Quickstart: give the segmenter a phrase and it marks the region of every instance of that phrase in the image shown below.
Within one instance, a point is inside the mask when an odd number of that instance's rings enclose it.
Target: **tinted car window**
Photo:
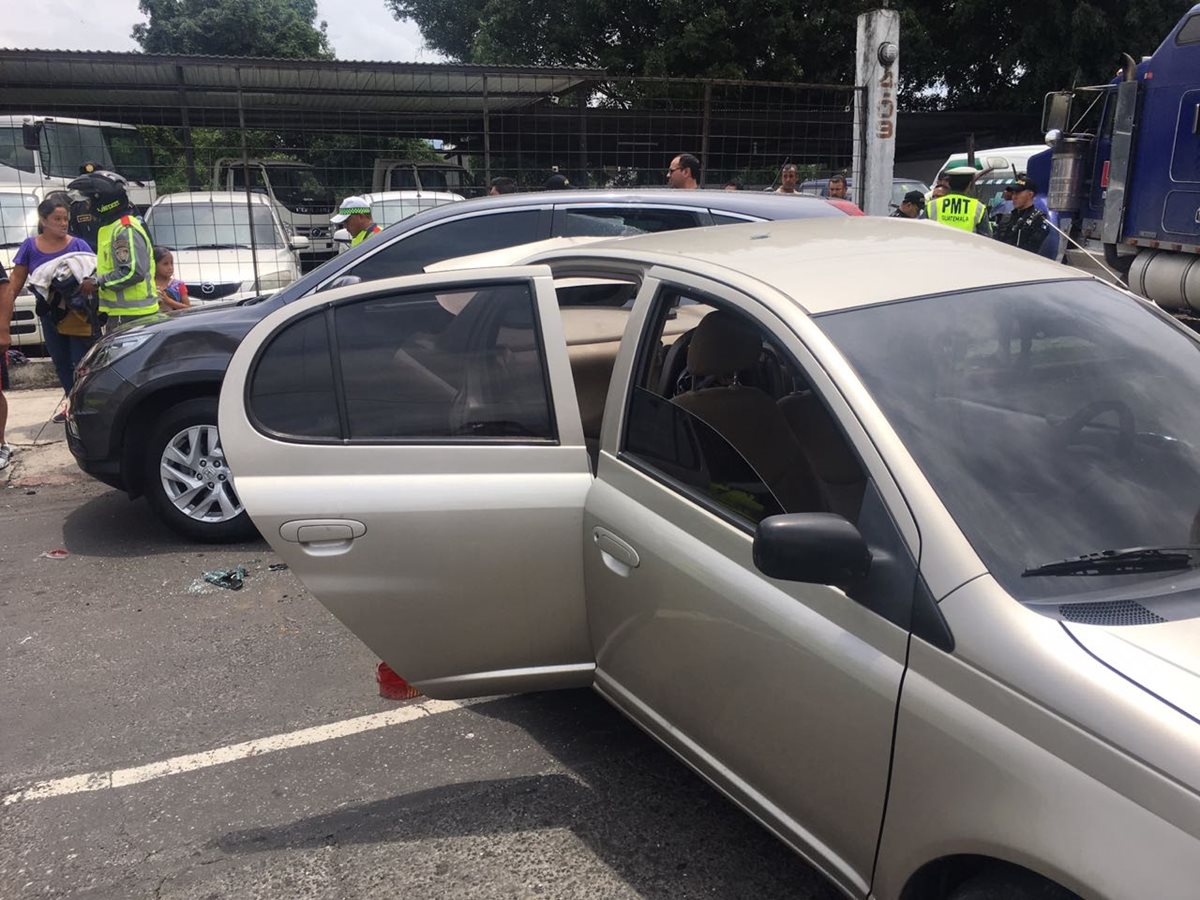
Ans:
[[[756,524],[764,518],[782,513],[783,509],[761,477],[727,440],[701,420],[664,398],[642,388],[636,388],[630,402],[625,448],[627,454],[652,467],[678,485],[713,501],[731,513]]]
[[[745,224],[749,222],[760,221],[752,218],[727,215],[714,211],[711,213],[714,224],[718,225],[733,224]]]
[[[326,320],[322,310],[292,322],[269,341],[258,360],[250,384],[249,406],[252,417],[263,429],[286,436],[333,439],[341,437]]]
[[[415,293],[371,298],[336,307],[334,315],[350,439],[416,439],[525,438],[550,441],[554,436],[543,356],[532,296],[526,284],[493,286],[472,286],[456,293]]]
[[[667,231],[694,227],[704,224],[698,214],[692,211],[630,206],[607,208],[561,209],[560,236],[570,237],[581,236],[618,236]]]
[[[450,258],[475,254],[539,240],[545,237],[540,230],[541,210],[520,210],[478,215],[433,225],[417,232],[400,236],[379,251],[361,261],[347,272],[365,280],[393,277],[421,272],[429,264]]]

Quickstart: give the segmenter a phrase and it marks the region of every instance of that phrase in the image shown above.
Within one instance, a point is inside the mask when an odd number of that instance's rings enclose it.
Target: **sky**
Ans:
[[[45,6],[46,14],[0,17],[0,48],[133,51],[139,49],[131,37],[132,27],[145,19],[138,9],[138,0],[56,0]],[[318,0],[318,19],[327,22],[327,33],[338,59],[410,62],[440,62],[443,58],[434,51],[423,48],[423,41],[415,23],[395,21],[383,0]]]

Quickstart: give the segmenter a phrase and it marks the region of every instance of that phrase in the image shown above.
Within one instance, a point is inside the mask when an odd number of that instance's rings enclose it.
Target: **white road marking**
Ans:
[[[1,805],[6,806],[27,801],[127,786],[287,749],[305,746],[404,723],[430,716],[463,708],[463,704],[456,701],[426,700],[420,703],[382,712],[225,746],[198,753],[179,756],[137,767],[89,773],[37,783],[4,796]]]

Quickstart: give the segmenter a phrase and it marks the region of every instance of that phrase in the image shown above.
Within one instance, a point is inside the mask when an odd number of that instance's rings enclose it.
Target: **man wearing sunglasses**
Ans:
[[[699,189],[700,161],[692,154],[684,153],[675,157],[671,162],[667,172],[667,184],[669,188],[691,190]]]

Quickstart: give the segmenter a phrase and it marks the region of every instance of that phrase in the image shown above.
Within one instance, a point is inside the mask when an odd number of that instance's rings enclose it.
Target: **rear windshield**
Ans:
[[[1023,576],[1024,569],[1105,549],[1200,544],[1200,418],[1195,409],[1200,390],[1200,345],[1194,335],[1160,312],[1098,282],[1077,280],[1000,288],[933,297],[825,315],[817,321],[853,365],[921,469],[993,575],[1017,598],[1031,601],[1130,588],[1168,593],[1181,586],[1200,586],[1197,571],[1093,576]]]

